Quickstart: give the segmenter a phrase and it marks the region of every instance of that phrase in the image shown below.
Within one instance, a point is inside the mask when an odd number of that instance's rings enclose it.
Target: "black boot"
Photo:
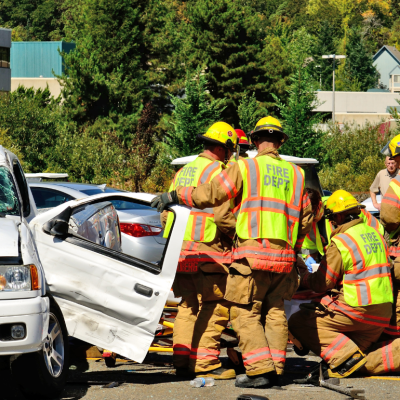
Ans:
[[[245,375],[241,375],[236,378],[235,386],[242,388],[264,388],[273,386],[276,382],[276,372],[269,372],[263,374],[251,376]]]
[[[328,379],[329,377],[328,371],[329,367],[324,360],[319,364],[318,364],[310,370],[309,374],[307,374],[304,378],[300,379],[294,379],[293,382],[297,384],[308,384],[319,385],[320,365],[322,366],[322,370],[324,379]]]

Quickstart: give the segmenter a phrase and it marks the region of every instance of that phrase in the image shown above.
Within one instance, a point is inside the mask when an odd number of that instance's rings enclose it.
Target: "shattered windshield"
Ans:
[[[18,198],[15,186],[11,175],[8,169],[4,167],[0,167],[0,213],[4,214],[13,215],[20,215],[20,210]]]

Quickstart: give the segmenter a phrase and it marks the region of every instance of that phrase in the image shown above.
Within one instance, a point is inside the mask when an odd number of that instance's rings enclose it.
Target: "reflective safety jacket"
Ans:
[[[223,163],[219,161],[212,161],[207,158],[201,157],[197,157],[196,159],[179,170],[175,176],[171,185],[169,191],[175,190],[177,186],[191,187],[196,187],[201,184],[207,183],[215,176],[222,171]],[[203,210],[192,208],[185,231],[184,241],[210,242],[215,238],[217,227],[214,220],[214,209],[208,208]],[[169,213],[164,233],[164,238],[168,238],[174,217],[172,212]]]
[[[393,297],[390,267],[387,256],[387,247],[385,241],[377,230],[363,223],[359,223],[351,227],[344,232],[336,235],[332,238],[332,242],[336,245],[341,254],[344,269],[343,284],[344,299],[351,307],[364,306],[393,302]]]
[[[310,230],[312,223],[312,210],[310,201],[306,192],[300,186],[300,192],[295,193],[292,204],[299,196],[301,205],[297,237],[297,242],[294,247],[285,240],[272,238],[275,226],[267,232],[266,236],[255,239],[242,239],[239,235],[233,254],[233,259],[246,259],[249,265],[249,269],[269,271],[279,273],[288,273],[292,271],[296,256],[296,252],[300,251],[305,236]],[[177,187],[177,192],[180,204],[193,205],[200,208],[220,206],[229,200],[236,198],[245,193],[245,181],[249,177],[243,176],[239,165],[252,160],[242,160],[218,174],[210,183],[201,185],[196,188],[186,191],[184,187]],[[286,183],[282,185],[280,179],[285,179],[279,175],[287,173],[281,169],[271,169],[270,161],[282,161],[274,148],[270,147],[259,152],[253,160],[257,160],[256,165],[266,164],[270,165],[269,175],[271,179],[272,185],[278,186],[285,191]],[[300,168],[284,162],[284,164],[279,164],[280,168],[288,166],[293,172],[303,180],[303,175]],[[259,214],[249,210],[245,212],[251,216]],[[261,201],[261,206],[266,203],[262,199],[257,199]],[[290,211],[290,218],[293,222],[292,210]],[[289,206],[286,214],[289,219]],[[290,184],[295,186],[295,181]],[[236,234],[238,227],[236,223]],[[266,210],[256,210],[261,212]],[[287,230],[288,225],[285,220]],[[241,208],[243,211],[244,203]],[[270,180],[265,178],[267,182]]]
[[[264,156],[245,160],[239,160],[238,164],[243,180],[243,189],[241,206],[237,222],[236,232],[241,239],[256,239],[263,238],[284,240],[294,249],[297,239],[304,186],[304,171],[299,167],[281,159]]]
[[[400,176],[398,175],[391,180],[389,187],[382,200],[381,205],[381,211],[380,216],[382,224],[390,235],[391,242],[392,244],[389,249],[389,255],[394,258],[400,257]]]
[[[313,222],[312,229],[306,236],[300,253],[306,255],[311,254],[318,252],[323,256],[327,247],[331,242],[331,232],[335,229],[331,222],[325,217],[325,223],[327,239],[327,243],[324,245],[325,240],[320,234],[318,226],[315,222]],[[382,236],[384,235],[384,229],[382,225],[373,215],[364,209],[362,209],[359,217],[363,219],[364,223],[373,228],[379,231]]]

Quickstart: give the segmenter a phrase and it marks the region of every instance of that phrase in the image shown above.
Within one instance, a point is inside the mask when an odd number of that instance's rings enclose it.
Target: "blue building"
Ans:
[[[384,45],[373,57],[374,64],[378,71],[380,75],[380,83],[387,87],[391,93],[400,92],[400,53],[395,46],[388,46]]]
[[[11,29],[0,28],[0,92],[9,92],[11,89],[11,78],[10,59],[11,37]]]
[[[56,97],[60,95],[61,91],[60,85],[55,75],[61,75],[65,70],[64,62],[63,58],[60,54],[60,52],[68,53],[75,48],[75,44],[61,41],[55,42],[12,42],[10,58],[11,68],[11,89],[16,90],[19,85],[36,89],[40,88],[44,89],[48,86],[52,95]]]

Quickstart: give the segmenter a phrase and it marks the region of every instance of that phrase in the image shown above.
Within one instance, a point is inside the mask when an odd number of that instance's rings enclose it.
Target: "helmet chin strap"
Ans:
[[[224,164],[227,164],[228,160],[229,162],[228,154],[228,150],[226,147],[225,149]]]

